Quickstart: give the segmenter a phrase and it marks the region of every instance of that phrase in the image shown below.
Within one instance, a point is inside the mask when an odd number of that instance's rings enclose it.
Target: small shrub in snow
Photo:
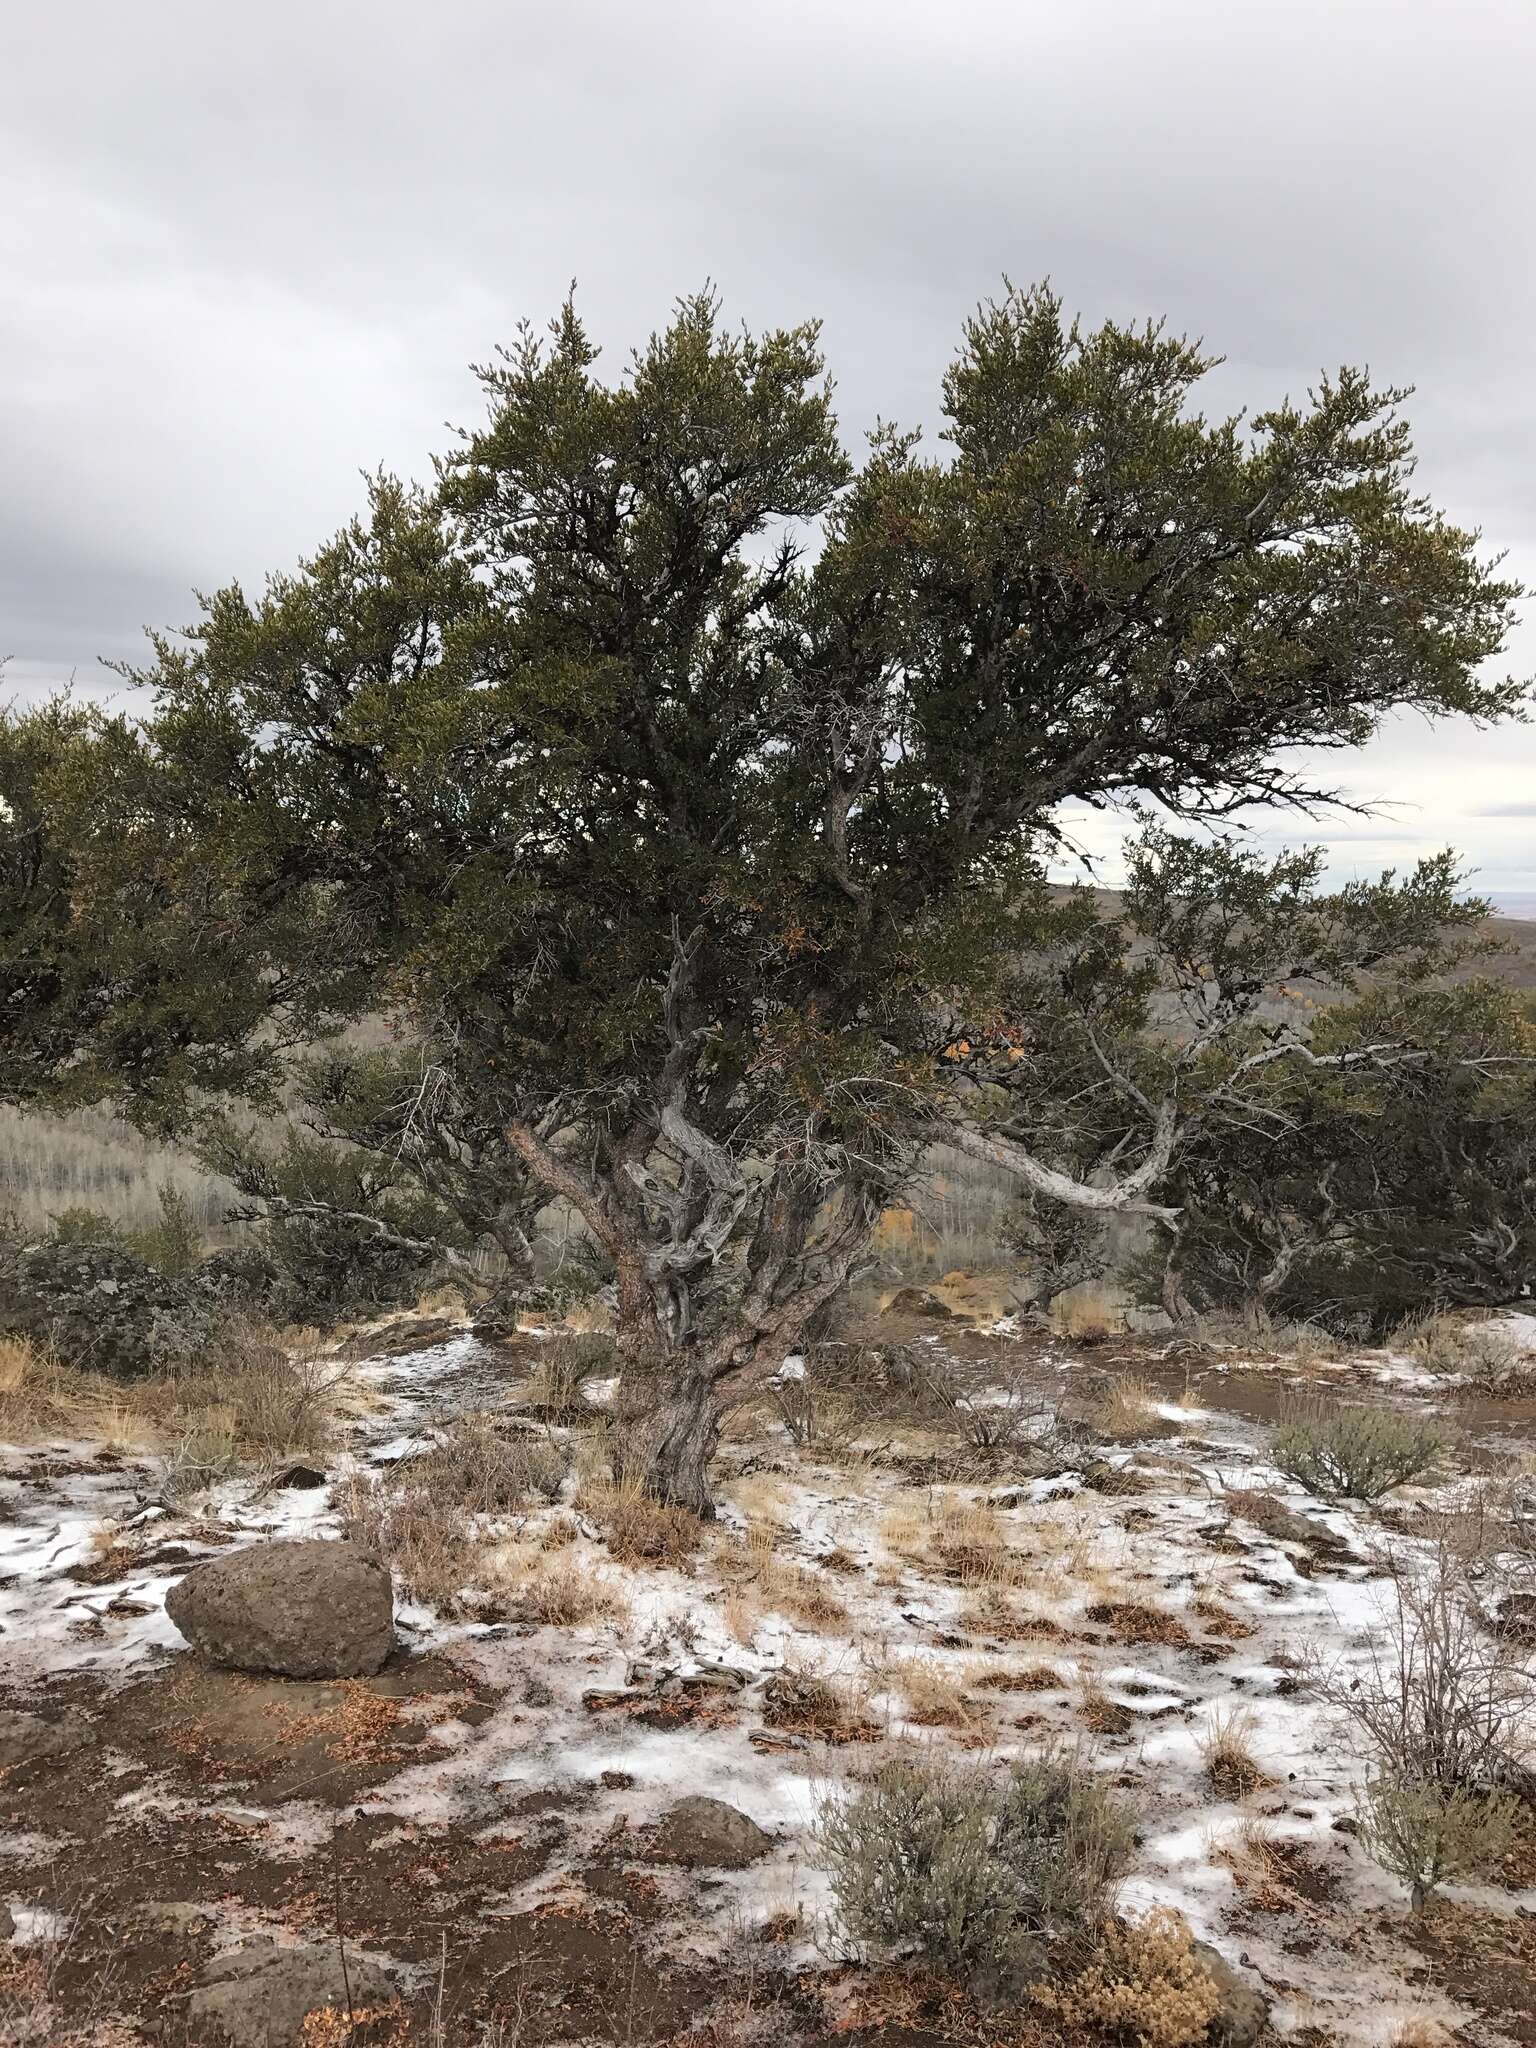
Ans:
[[[1075,2035],[1090,2029],[1094,2037],[1135,2044],[1137,2048],[1190,2048],[1205,2041],[1220,2004],[1218,1988],[1196,1955],[1190,1930],[1179,1914],[1160,1907],[1142,1919],[1105,1928],[1091,1962],[1065,1986],[1043,1985],[1034,1991],[1034,2002],[1061,2019]]]
[[[1409,1885],[1411,1907],[1417,1911],[1440,1884],[1449,1880],[1492,1878],[1510,1842],[1519,1812],[1519,1802],[1504,1792],[1486,1793],[1390,1773],[1372,1780],[1359,1803],[1360,1841],[1382,1866]]]
[[[1425,1569],[1400,1575],[1395,1584],[1396,1608],[1387,1642],[1373,1646],[1364,1666],[1352,1663],[1315,1674],[1316,1689],[1353,1727],[1376,1773],[1390,1780],[1475,1792],[1526,1780],[1536,1749],[1536,1683],[1515,1646],[1483,1628],[1469,1604],[1454,1557],[1443,1548]]]
[[[880,1733],[849,1689],[810,1672],[787,1667],[771,1676],[763,1691],[763,1719],[769,1727],[811,1736],[833,1744],[870,1740]]]
[[[1225,1799],[1242,1798],[1269,1782],[1250,1749],[1254,1717],[1245,1709],[1216,1714],[1200,1739],[1199,1745],[1208,1778],[1217,1795]]]
[[[1093,1412],[1092,1421],[1101,1435],[1112,1440],[1137,1440],[1146,1436],[1156,1424],[1157,1418],[1152,1390],[1147,1383],[1134,1375],[1121,1374],[1108,1383]]]
[[[552,1417],[571,1418],[592,1413],[583,1391],[588,1380],[612,1375],[617,1369],[617,1348],[613,1337],[600,1333],[561,1332],[543,1341],[538,1357],[538,1367],[530,1393],[531,1398]]]
[[[238,1458],[233,1419],[208,1416],[183,1430],[162,1463],[162,1484],[164,1492],[172,1500],[199,1492],[230,1476],[237,1468]]]
[[[1007,1986],[1035,1974],[1039,1936],[1089,1930],[1107,1916],[1133,1840],[1129,1815],[1110,1789],[1068,1757],[1048,1757],[999,1772],[899,1759],[882,1764],[847,1800],[829,1804],[820,1822],[820,1845],[836,1903],[835,1929],[845,1940],[913,1950],[924,1960],[973,1983]]]
[[[1513,1375],[1524,1378],[1521,1368],[1529,1362],[1528,1355],[1511,1330],[1495,1320],[1471,1320],[1442,1312],[1425,1316],[1397,1331],[1395,1339],[1426,1372],[1469,1379],[1477,1389],[1487,1389]]]
[[[1316,1494],[1372,1500],[1426,1472],[1447,1447],[1446,1433],[1432,1422],[1387,1408],[1297,1406],[1275,1432],[1270,1451],[1275,1464],[1283,1473]]]
[[[541,1501],[551,1502],[559,1495],[571,1462],[568,1447],[555,1436],[503,1432],[489,1416],[469,1414],[450,1424],[431,1448],[398,1468],[402,1483],[441,1504],[462,1510],[466,1516],[507,1516]]]
[[[624,1563],[679,1567],[689,1564],[702,1542],[702,1525],[698,1517],[680,1507],[659,1504],[646,1496],[625,1491],[614,1493],[593,1510],[602,1527],[609,1552]]]

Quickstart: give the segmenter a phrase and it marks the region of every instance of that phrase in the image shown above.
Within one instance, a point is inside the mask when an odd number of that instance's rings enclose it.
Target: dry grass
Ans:
[[[932,1554],[950,1578],[966,1586],[1016,1586],[1028,1576],[1028,1561],[1010,1545],[1010,1532],[997,1514],[987,1506],[946,1498],[934,1520],[929,1539]]]
[[[1042,1661],[1019,1668],[1005,1667],[985,1670],[976,1675],[974,1682],[978,1689],[985,1691],[1026,1693],[1065,1690],[1069,1683],[1068,1676],[1056,1667]]]
[[[1216,1713],[1199,1739],[1199,1747],[1207,1776],[1216,1795],[1228,1800],[1246,1797],[1271,1782],[1252,1755],[1250,1745],[1254,1725],[1252,1712],[1244,1709]]]
[[[1112,1700],[1097,1680],[1089,1680],[1083,1687],[1079,1698],[1078,1719],[1090,1733],[1108,1736],[1120,1736],[1129,1732],[1135,1721],[1134,1713],[1123,1704]]]
[[[1280,1839],[1262,1821],[1248,1817],[1216,1852],[1216,1860],[1227,1867],[1251,1907],[1266,1911],[1284,1911],[1295,1905],[1295,1895]]]
[[[1093,1408],[1090,1420],[1099,1434],[1111,1440],[1134,1440],[1145,1436],[1157,1421],[1152,1390],[1147,1383],[1134,1375],[1122,1374],[1111,1381]]]
[[[768,1727],[840,1745],[877,1739],[882,1731],[867,1712],[862,1697],[848,1684],[839,1684],[814,1673],[786,1666],[769,1680],[763,1692],[763,1719]]]
[[[539,1625],[577,1627],[605,1620],[621,1620],[629,1610],[621,1592],[584,1562],[564,1556],[552,1561],[544,1558],[532,1562],[513,1589],[513,1607],[518,1617]]]
[[[541,1342],[537,1366],[523,1394],[529,1406],[555,1420],[569,1421],[591,1417],[593,1410],[583,1391],[588,1381],[613,1375],[617,1370],[617,1348],[614,1338],[603,1333],[562,1331]]]
[[[560,1438],[506,1429],[491,1415],[467,1412],[446,1427],[432,1447],[395,1467],[390,1481],[459,1511],[464,1518],[514,1515],[534,1504],[552,1502],[559,1496],[569,1468],[569,1452]]]
[[[344,1535],[377,1553],[391,1565],[397,1585],[409,1597],[444,1615],[479,1614],[487,1602],[487,1590],[470,1587],[479,1563],[467,1535],[465,1514],[457,1505],[437,1500],[423,1490],[364,1475],[354,1475],[336,1491]]]
[[[387,1558],[408,1595],[449,1616],[499,1611],[504,1595],[525,1596],[530,1578],[554,1571],[546,1552],[567,1547],[576,1539],[575,1527],[565,1515],[532,1529],[525,1544],[507,1540],[527,1527],[532,1511],[556,1498],[566,1475],[566,1452],[558,1441],[537,1435],[503,1433],[488,1416],[470,1415],[457,1420],[431,1449],[380,1476],[353,1475],[337,1492],[345,1533]]]
[[[1122,1333],[1125,1327],[1123,1310],[1106,1289],[1085,1286],[1053,1305],[1051,1312],[1052,1325],[1060,1335],[1077,1344],[1088,1347],[1099,1345]]]
[[[61,1364],[24,1340],[0,1338],[0,1381],[6,1440],[19,1443],[63,1436],[105,1441],[124,1450],[164,1452],[174,1465],[196,1462],[189,1450],[197,1441],[224,1443],[226,1468],[241,1460],[275,1463],[291,1456],[320,1454],[329,1443],[337,1409],[354,1368],[318,1352],[311,1340],[288,1340],[258,1324],[244,1321],[231,1324],[220,1336],[218,1362],[121,1383]]]
[[[765,1607],[776,1609],[809,1628],[833,1628],[848,1620],[847,1606],[821,1573],[803,1568],[776,1564],[762,1571],[756,1588]]]
[[[1106,1628],[1115,1640],[1128,1645],[1153,1644],[1185,1648],[1190,1642],[1189,1632],[1180,1617],[1168,1610],[1130,1601],[1102,1601],[1091,1606],[1085,1611],[1088,1620]]]
[[[1011,1599],[1006,1589],[993,1584],[983,1586],[962,1608],[958,1617],[959,1626],[966,1631],[1007,1641],[1019,1642],[1062,1639],[1067,1632],[1053,1615]]]
[[[1029,1575],[1033,1560],[1012,1546],[1010,1529],[991,1507],[947,1492],[930,1498],[926,1507],[899,1506],[885,1516],[879,1529],[882,1542],[893,1555],[913,1563],[928,1565],[952,1582],[974,1589],[1003,1588],[1021,1585]]]
[[[0,1336],[0,1398],[3,1402],[5,1440],[17,1444],[64,1436],[104,1439],[123,1449],[155,1449],[163,1441],[159,1422],[144,1400],[153,1383],[140,1382],[130,1388],[62,1364],[35,1349],[29,1340]]]
[[[1212,1634],[1229,1641],[1243,1641],[1256,1633],[1256,1625],[1230,1611],[1211,1593],[1200,1593],[1192,1603],[1192,1611]]]
[[[967,1701],[968,1672],[935,1659],[919,1658],[903,1661],[891,1670],[890,1677],[906,1703],[906,1719],[915,1725],[939,1728],[969,1728],[977,1718]]]
[[[703,1526],[698,1517],[679,1507],[663,1505],[636,1491],[618,1487],[603,1501],[588,1501],[588,1509],[602,1530],[608,1549],[615,1559],[627,1564],[682,1569],[690,1567],[703,1541]]]

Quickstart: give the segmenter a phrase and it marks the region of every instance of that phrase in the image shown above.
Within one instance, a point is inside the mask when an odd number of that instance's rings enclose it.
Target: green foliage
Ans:
[[[184,1279],[195,1270],[203,1255],[204,1243],[187,1197],[172,1183],[165,1181],[158,1190],[157,1198],[161,1214],[156,1223],[138,1231],[124,1234],[123,1241],[158,1272],[171,1279]]]
[[[820,1820],[820,1843],[836,1901],[838,1930],[850,1940],[912,1947],[923,1959],[966,1978],[1005,1984],[1028,1964],[1033,1936],[1090,1930],[1108,1914],[1135,1837],[1129,1815],[1117,1797],[1085,1767],[1063,1756],[1014,1764],[1001,1772],[896,1759],[878,1767],[845,1800],[829,1803]]]
[[[290,1317],[321,1322],[414,1300],[440,1270],[446,1249],[464,1245],[468,1237],[456,1214],[382,1151],[290,1127],[275,1149],[262,1133],[249,1131],[226,1118],[206,1118],[201,1125],[201,1155],[234,1183],[249,1205],[233,1214],[254,1224],[255,1239],[276,1266],[282,1311]]]
[[[1188,1135],[1169,1183],[1183,1208],[1175,1253],[1181,1289],[1199,1308],[1262,1306],[1276,1313],[1313,1317],[1338,1333],[1378,1337],[1409,1318],[1451,1303],[1493,1305],[1518,1299],[1536,1267],[1536,1039],[1520,996],[1488,979],[1382,986],[1315,1018],[1308,1032],[1309,1049],[1330,1065],[1274,1062],[1245,1096],[1245,1116],[1209,1119]]]
[[[1480,1791],[1389,1774],[1371,1779],[1360,1801],[1358,1817],[1361,1843],[1378,1862],[1409,1885],[1412,1904],[1416,1910],[1444,1881],[1493,1879],[1510,1844],[1521,1808],[1518,1800],[1506,1793]]]
[[[1426,1473],[1447,1448],[1447,1433],[1436,1424],[1393,1409],[1299,1404],[1274,1432],[1269,1451],[1278,1469],[1314,1493],[1371,1500]]]
[[[132,676],[153,704],[145,720],[4,721],[4,761],[26,844],[63,876],[0,926],[2,970],[23,990],[4,1088],[107,1083],[144,1120],[221,1150],[228,1106],[287,1104],[369,1184],[308,1158],[253,1170],[253,1192],[293,1254],[335,1228],[492,1246],[525,1272],[538,1210],[558,1195],[614,1266],[630,1350],[678,1362],[702,1384],[782,1352],[842,1284],[882,1205],[913,1178],[933,1141],[988,1123],[1037,1158],[1164,1175],[1175,1113],[1222,1104],[1257,989],[1296,960],[1349,977],[1454,919],[1452,866],[1317,901],[1315,855],[1271,863],[1149,835],[1122,922],[1045,886],[1059,806],[1152,797],[1175,819],[1323,796],[1297,763],[1365,740],[1388,711],[1511,715],[1523,690],[1488,673],[1520,593],[1417,493],[1398,396],[1345,369],[1301,404],[1211,421],[1194,402],[1210,360],[1160,327],[1080,329],[1048,290],[1009,291],[970,320],[943,389],[947,454],[882,428],[857,470],[840,446],[815,325],[740,335],[707,292],[691,298],[612,379],[572,305],[481,372],[488,408],[425,491],[375,477],[364,516],[255,596],[229,584]],[[386,1019],[391,1045],[362,1054],[341,1035],[361,1018]]]

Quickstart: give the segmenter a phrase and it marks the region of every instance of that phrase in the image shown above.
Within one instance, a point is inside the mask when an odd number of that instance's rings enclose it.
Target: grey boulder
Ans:
[[[1206,2038],[1213,2048],[1249,2048],[1260,2039],[1268,2023],[1270,2002],[1249,1980],[1237,1970],[1210,1944],[1196,1939],[1193,1944],[1194,1954],[1215,1984],[1220,2001],[1217,2011],[1209,2024]]]
[[[0,1712],[0,1769],[36,1760],[61,1756],[81,1747],[91,1739],[90,1723],[83,1716],[68,1710],[42,1714],[16,1710]]]
[[[281,1540],[232,1551],[193,1568],[170,1592],[165,1603],[170,1619],[191,1645],[217,1664],[305,1679],[358,1677],[378,1672],[394,1646],[392,1577],[387,1566],[372,1553],[348,1541]]]
[[[651,1832],[650,1855],[658,1862],[739,1870],[772,1849],[774,1839],[745,1814],[726,1803],[700,1794],[679,1800],[664,1813]]]
[[[329,2008],[340,2016],[374,2014],[389,2007],[397,1989],[382,1960],[349,1951],[344,1961],[335,1942],[282,1948],[263,1936],[215,1959],[206,1967],[186,2002],[190,2039],[228,2044],[228,2048],[295,2048],[305,2040],[306,2016]]]

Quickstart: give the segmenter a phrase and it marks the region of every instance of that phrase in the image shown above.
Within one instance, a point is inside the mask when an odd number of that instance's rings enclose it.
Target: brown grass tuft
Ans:
[[[1245,1797],[1271,1782],[1253,1757],[1249,1744],[1253,1730],[1253,1715],[1245,1709],[1215,1714],[1199,1741],[1207,1775],[1214,1791],[1225,1800]]]
[[[1126,1645],[1156,1644],[1177,1647],[1189,1646],[1191,1638],[1182,1620],[1170,1611],[1128,1601],[1105,1601],[1096,1603],[1086,1610],[1086,1619],[1108,1629],[1114,1639]]]

